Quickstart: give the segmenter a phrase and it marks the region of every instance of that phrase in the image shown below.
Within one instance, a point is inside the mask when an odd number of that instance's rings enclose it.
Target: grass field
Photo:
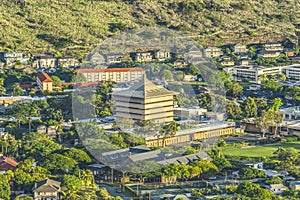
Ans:
[[[269,157],[273,156],[273,152],[275,152],[279,147],[288,148],[294,148],[298,150],[300,153],[300,141],[296,141],[298,142],[292,142],[279,144],[273,145],[260,146],[248,147],[245,148],[241,147],[226,147],[222,149],[222,152],[225,154],[223,155],[234,156],[238,156],[257,157]]]

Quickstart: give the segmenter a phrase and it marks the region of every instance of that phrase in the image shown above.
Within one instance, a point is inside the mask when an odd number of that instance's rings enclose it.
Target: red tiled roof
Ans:
[[[98,86],[102,83],[98,82],[80,82],[82,83],[77,83],[76,86],[76,88],[85,88],[89,87]]]
[[[18,163],[12,159],[4,156],[0,156],[0,171],[14,170],[17,167]]]
[[[108,68],[104,69],[80,69],[74,70],[74,72],[81,73],[86,73],[101,72],[122,72],[137,71],[144,71],[144,69],[142,68]]]
[[[53,82],[53,80],[51,79],[47,73],[43,72],[38,72],[37,75],[38,79],[42,82]]]
[[[67,85],[73,85],[77,82],[61,82],[57,85],[59,86],[62,87],[60,86]]]
[[[32,88],[33,88],[35,87],[30,84],[19,84],[20,87],[24,90]]]

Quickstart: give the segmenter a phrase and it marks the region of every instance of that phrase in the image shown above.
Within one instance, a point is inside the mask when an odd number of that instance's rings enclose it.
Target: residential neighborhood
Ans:
[[[300,200],[300,50],[299,45],[300,25],[299,2],[295,1],[193,1],[58,1],[4,0],[1,5],[0,70],[0,200],[227,200]]]

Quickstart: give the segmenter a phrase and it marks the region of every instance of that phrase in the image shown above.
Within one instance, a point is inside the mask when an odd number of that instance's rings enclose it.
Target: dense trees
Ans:
[[[74,175],[65,174],[63,177],[63,183],[62,181],[63,187],[64,185],[67,189],[75,192],[82,188],[82,183],[80,179]]]
[[[260,178],[266,178],[267,176],[264,171],[254,168],[250,167],[244,167],[246,168],[242,168],[239,172],[239,175],[242,179],[247,180],[247,179]]]
[[[227,101],[227,108],[226,110],[227,118],[235,119],[239,119],[241,118],[243,113],[240,106],[235,102],[233,101]]]
[[[238,199],[244,199],[244,197],[249,198],[247,199],[257,200],[262,199],[267,200],[271,200],[275,198],[275,195],[270,191],[266,189],[261,188],[258,184],[253,183],[249,182],[244,182],[240,184],[239,184],[235,192],[237,192],[235,193],[243,196]]]
[[[193,163],[188,165],[186,164],[171,164],[164,167],[162,171],[162,174],[167,177],[174,177],[181,178],[185,180],[191,179],[192,178],[201,176],[206,178],[217,173],[219,171],[218,170],[217,166],[212,163],[212,162],[204,160],[201,159]]]
[[[255,102],[254,98],[250,97],[246,97],[248,98],[244,101],[243,102],[241,106],[243,111],[244,111],[244,115],[242,115],[246,118],[255,117],[257,116],[257,104]]]
[[[43,166],[50,171],[51,171],[54,173],[60,173],[67,172],[75,168],[76,165],[78,164],[77,161],[76,161],[71,158],[57,153],[54,153],[48,156],[47,157],[43,163]]]
[[[0,198],[4,199],[5,200],[10,200],[10,188],[9,181],[5,175],[4,174],[0,174]]]
[[[199,75],[200,73],[200,71],[198,67],[193,64],[188,64],[186,68],[185,73],[189,75]]]
[[[18,167],[14,172],[14,180],[19,184],[23,185],[32,184],[35,182],[37,182],[49,177],[50,173],[48,170],[40,166],[37,166],[34,159],[27,159],[19,163]]]
[[[99,117],[111,116],[112,114],[112,103],[110,95],[111,95],[113,86],[114,86],[114,83],[110,82],[106,82],[106,83],[103,82],[102,84],[97,87],[95,97],[94,96],[95,101],[95,105],[96,115]]]
[[[24,157],[32,157],[36,159],[37,160],[41,160],[41,159],[46,157],[56,150],[60,150],[62,148],[60,144],[57,143],[45,133],[39,133],[33,132],[26,135],[22,138],[22,145],[21,152]]]
[[[283,184],[283,182],[282,178],[281,178],[278,176],[273,176],[269,178],[265,181],[265,183],[270,185],[271,184]]]
[[[180,130],[180,126],[175,122],[177,121],[173,121],[168,123],[167,123],[163,126],[161,130],[159,131],[163,138],[163,147],[165,147],[165,140],[167,137],[171,137],[175,135],[178,130]]]
[[[286,148],[288,149],[282,148],[278,148],[276,152],[274,152],[274,155],[278,158],[279,162],[278,161],[275,167],[276,170],[284,170],[290,172],[290,174],[299,175],[299,172],[296,167],[296,164],[299,164],[299,154],[296,149],[292,148]]]
[[[53,81],[53,86],[58,86],[61,81],[59,77],[54,75],[52,75],[51,78]]]
[[[92,161],[89,155],[84,151],[79,149],[72,148],[70,149],[66,149],[64,153],[62,154],[64,155],[70,158],[71,158],[79,163],[90,163]]]

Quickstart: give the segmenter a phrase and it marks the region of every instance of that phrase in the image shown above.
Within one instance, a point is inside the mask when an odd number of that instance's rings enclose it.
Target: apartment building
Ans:
[[[286,67],[283,69],[283,73],[284,73],[287,79],[298,80],[300,80],[300,64],[294,64],[296,65],[291,65]]]
[[[125,82],[135,82],[139,80],[143,77],[143,75],[145,72],[143,68],[107,68],[103,69],[80,69],[74,70],[74,72],[83,74],[85,77],[87,82],[96,82],[104,81]]]
[[[258,83],[259,81],[259,76],[262,75],[274,75],[279,74],[283,71],[281,70],[285,67],[271,67],[253,66],[238,66],[234,67],[229,67],[222,69],[225,71],[231,74],[239,81],[246,81]]]

